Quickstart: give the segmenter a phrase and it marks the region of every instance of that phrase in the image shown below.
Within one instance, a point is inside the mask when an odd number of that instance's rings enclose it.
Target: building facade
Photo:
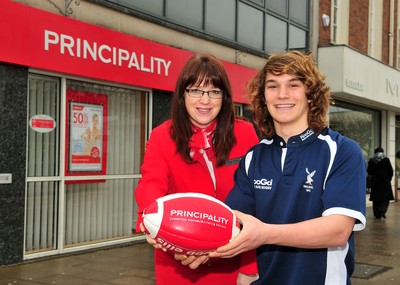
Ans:
[[[338,0],[320,0],[318,11],[314,14],[318,19],[318,39],[317,48],[319,68],[327,75],[327,81],[331,89],[333,100],[330,110],[330,126],[339,130],[357,141],[362,149],[366,160],[372,156],[375,148],[379,146],[383,147],[386,155],[390,158],[393,168],[395,167],[395,153],[400,150],[400,103],[399,82],[400,78],[399,45],[399,0],[364,0],[360,1]],[[398,181],[394,178],[393,183],[396,189]],[[397,201],[397,190],[395,194]]]
[[[398,1],[236,0],[160,0],[139,1],[119,0],[50,0],[46,1],[24,0],[0,0],[0,74],[0,203],[0,265],[16,264],[27,260],[142,240],[143,236],[134,232],[137,214],[133,193],[140,176],[140,167],[145,149],[145,143],[152,129],[168,117],[170,100],[179,71],[188,57],[194,53],[212,53],[223,61],[231,80],[237,114],[250,117],[242,88],[264,63],[268,53],[295,49],[305,52],[312,51],[331,87],[334,100],[330,112],[330,125],[359,142],[367,159],[377,145],[383,146],[392,160],[400,142],[395,120],[399,113],[397,54]]]

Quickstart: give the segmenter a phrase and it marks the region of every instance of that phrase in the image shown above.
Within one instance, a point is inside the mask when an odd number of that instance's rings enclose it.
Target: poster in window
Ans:
[[[102,144],[103,132],[102,128],[103,108],[101,105],[88,104],[76,102],[70,102],[70,109],[71,114],[70,119],[70,139],[69,146],[70,144],[69,171],[102,171]]]
[[[85,92],[79,91],[67,90],[67,130],[66,175],[103,175],[106,173],[107,127],[107,99],[106,95]]]

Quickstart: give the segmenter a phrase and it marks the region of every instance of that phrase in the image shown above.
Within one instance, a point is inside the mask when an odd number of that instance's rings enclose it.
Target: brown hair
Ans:
[[[172,125],[170,131],[171,137],[176,143],[177,151],[183,158],[186,162],[193,162],[190,156],[188,144],[193,132],[191,123],[185,105],[185,88],[193,86],[197,86],[201,84],[211,85],[222,90],[223,94],[221,109],[216,119],[217,121],[216,129],[213,138],[213,145],[217,162],[217,166],[222,166],[228,158],[231,150],[236,142],[234,134],[234,123],[235,117],[230,84],[227,73],[222,63],[215,56],[198,54],[190,57],[184,66],[178,78],[172,100],[171,109],[171,115]]]
[[[259,73],[247,83],[247,90],[248,96],[251,102],[250,108],[253,112],[253,118],[263,136],[270,138],[276,133],[273,120],[267,108],[265,100],[265,86],[267,73],[278,75],[288,74],[294,76],[299,79],[302,83],[306,85],[306,96],[309,101],[308,124],[311,129],[317,134],[327,126],[327,116],[330,100],[330,94],[329,87],[324,83],[325,77],[318,69],[310,53],[306,55],[298,51],[291,51],[280,54],[272,54],[268,59],[266,63]]]

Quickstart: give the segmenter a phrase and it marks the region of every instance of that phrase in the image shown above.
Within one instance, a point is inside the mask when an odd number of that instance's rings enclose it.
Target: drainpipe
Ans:
[[[389,66],[393,66],[393,61],[394,43],[394,0],[390,0],[390,19],[389,36]]]

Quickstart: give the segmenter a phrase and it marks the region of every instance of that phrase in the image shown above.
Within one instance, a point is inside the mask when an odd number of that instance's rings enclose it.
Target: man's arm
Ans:
[[[355,219],[347,216],[337,214],[313,219],[297,223],[289,224],[267,224],[250,215],[235,211],[236,216],[243,222],[243,228],[240,234],[228,244],[219,248],[214,252],[210,253],[209,257],[218,257],[229,258],[241,253],[258,247],[265,244],[271,244],[302,248],[317,248],[340,247],[345,245],[354,227]]]

